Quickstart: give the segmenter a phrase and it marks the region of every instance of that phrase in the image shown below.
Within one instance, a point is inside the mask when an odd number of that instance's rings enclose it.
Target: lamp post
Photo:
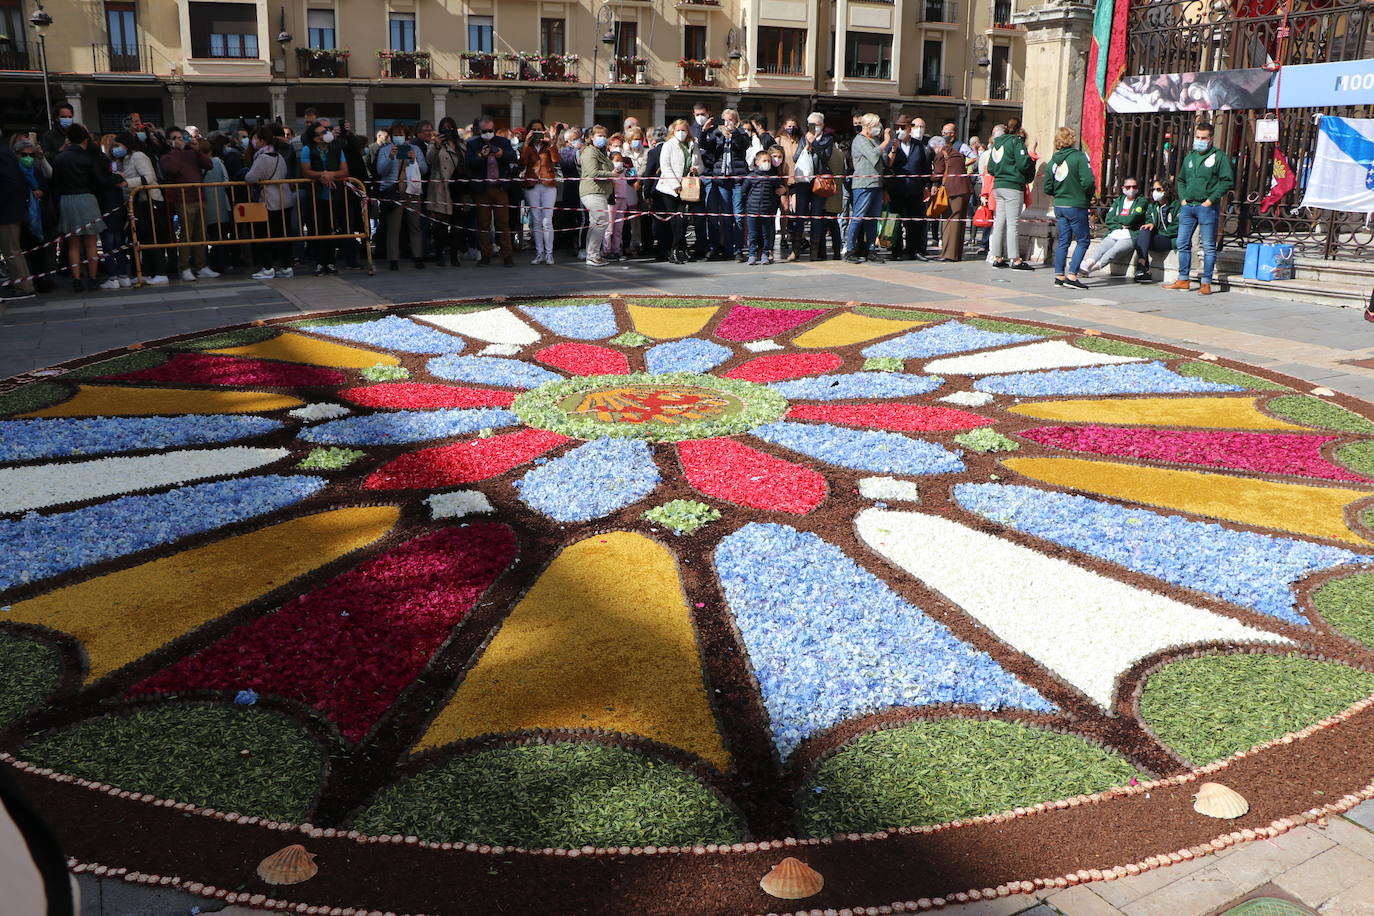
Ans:
[[[36,0],[36,8],[33,14],[29,17],[29,21],[38,39],[45,105],[45,114],[47,121],[47,130],[52,130],[54,126],[52,111],[44,32],[53,24],[53,17],[43,9],[42,0]]]
[[[287,56],[288,46],[293,42],[293,37],[286,27],[285,10],[284,6],[280,7],[279,24],[279,31],[276,38],[281,54],[279,71],[285,76],[287,69]]]
[[[598,45],[603,44],[607,45],[609,53],[613,54],[616,37],[614,29],[614,11],[607,0],[597,12],[595,22],[599,40],[593,44],[591,101],[592,99],[592,120],[595,121],[595,111],[597,88],[598,67],[597,63]],[[590,128],[590,124],[584,126]]]

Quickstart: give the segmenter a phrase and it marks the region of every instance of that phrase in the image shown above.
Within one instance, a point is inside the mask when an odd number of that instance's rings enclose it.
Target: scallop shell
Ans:
[[[270,884],[279,885],[287,885],[300,883],[314,876],[319,871],[314,862],[315,854],[308,852],[303,845],[295,844],[286,847],[268,856],[258,864],[257,873],[262,880]]]
[[[783,899],[802,899],[820,892],[824,884],[823,876],[819,873],[794,857],[786,857],[760,880],[760,887],[769,895]]]
[[[1194,810],[1209,817],[1232,819],[1240,817],[1248,812],[1250,807],[1248,801],[1237,792],[1221,784],[1210,782],[1205,782],[1200,785],[1195,797]]]

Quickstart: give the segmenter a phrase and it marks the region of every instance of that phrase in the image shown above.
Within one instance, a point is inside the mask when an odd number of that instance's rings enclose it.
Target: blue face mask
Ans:
[[[70,117],[59,117],[58,122],[61,127],[65,129],[71,127],[74,122],[74,119]]]
[[[1205,152],[1211,145],[1211,140],[1195,139],[1193,145],[1194,149],[1199,152]]]
[[[606,147],[608,141],[608,137],[602,135],[598,135],[593,138],[594,145],[598,148],[602,148]]]
[[[116,146],[112,149],[111,154],[116,159],[121,159],[127,154],[125,148]]]
[[[147,140],[147,132],[140,131],[136,132],[136,136],[139,141],[143,142]]]

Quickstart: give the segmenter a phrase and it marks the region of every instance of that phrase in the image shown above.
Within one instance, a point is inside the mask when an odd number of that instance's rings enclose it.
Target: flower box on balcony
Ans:
[[[722,61],[718,59],[691,59],[683,58],[678,61],[682,76],[681,84],[687,86],[715,86],[715,76],[713,71],[723,65]]]
[[[346,49],[297,48],[296,53],[301,77],[311,78],[348,78],[348,62],[351,52]]]
[[[381,49],[377,53],[381,67],[380,75],[384,78],[410,78],[427,79],[431,78],[431,53],[426,51],[402,51],[391,49]]]

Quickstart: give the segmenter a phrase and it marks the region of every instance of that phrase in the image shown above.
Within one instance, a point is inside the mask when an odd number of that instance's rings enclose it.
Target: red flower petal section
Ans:
[[[131,695],[177,691],[249,689],[302,702],[326,715],[350,741],[360,741],[429,663],[432,655],[517,554],[515,535],[505,524],[486,523],[450,528],[416,538],[290,601],[278,611],[236,629],[217,642],[134,686]]]
[[[895,431],[935,431],[968,429],[990,425],[994,420],[974,413],[951,408],[897,404],[869,404],[865,405],[792,405],[787,414],[789,419],[809,420],[844,425]]]
[[[420,450],[402,455],[373,472],[364,484],[364,489],[387,490],[442,487],[478,481],[499,475],[571,440],[559,434],[537,429],[525,429],[516,432]]]
[[[224,386],[266,386],[270,387],[333,386],[345,383],[345,374],[333,369],[211,354],[179,353],[160,366],[103,377],[109,380]]]
[[[749,361],[725,373],[725,377],[763,384],[821,374],[842,366],[841,358],[831,353],[787,353],[760,357]]]
[[[804,514],[817,507],[826,497],[828,488],[824,477],[815,471],[763,453],[731,439],[719,438],[678,442],[679,455],[688,482],[703,494],[749,508]]]
[[[1365,481],[1362,477],[1327,461],[1319,452],[1322,447],[1338,437],[1332,435],[1206,431],[1185,431],[1089,426],[1085,427],[1040,427],[1020,432],[1019,436],[1048,446],[1096,454],[1175,462],[1244,471],[1291,475],[1339,481]]]
[[[603,347],[580,343],[561,343],[540,350],[534,354],[536,359],[548,365],[575,375],[587,376],[596,375],[623,375],[631,372],[626,354]]]
[[[738,304],[728,313],[715,330],[715,335],[726,340],[741,342],[759,340],[776,335],[803,324],[826,313],[827,309],[768,309]]]
[[[358,405],[377,408],[414,408],[419,409],[509,407],[517,396],[514,392],[425,383],[393,382],[347,389],[340,392],[340,396]]]

